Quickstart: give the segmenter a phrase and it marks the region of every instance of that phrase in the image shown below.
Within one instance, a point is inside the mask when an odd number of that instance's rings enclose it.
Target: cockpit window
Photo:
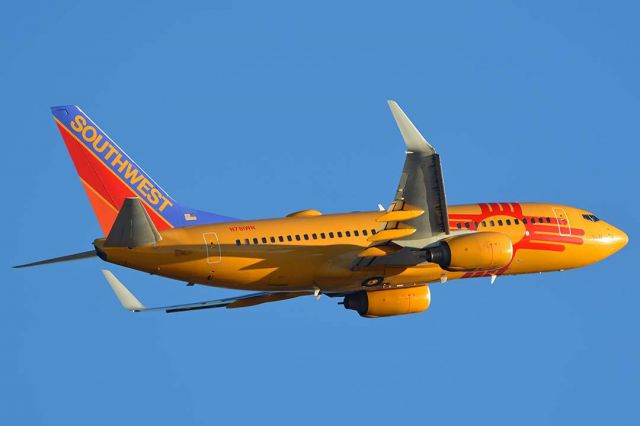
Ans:
[[[587,220],[594,222],[597,222],[601,220],[596,216],[592,214],[583,214],[582,217]]]

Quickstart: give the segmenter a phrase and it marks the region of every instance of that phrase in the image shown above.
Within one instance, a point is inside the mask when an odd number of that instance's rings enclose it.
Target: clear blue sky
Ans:
[[[639,8],[634,2],[374,2],[304,5],[300,2],[171,2],[172,7],[132,2],[34,2],[5,3],[0,18],[3,230],[0,325],[0,425],[212,424],[262,422],[285,424],[392,424],[404,423],[522,425],[559,424],[640,424],[640,354],[638,262],[638,123],[640,100]],[[80,105],[175,198],[188,205],[240,218],[278,217],[306,207],[331,212],[373,209],[392,200],[404,158],[403,143],[384,100],[395,98],[442,155],[449,203],[484,201],[554,201],[588,209],[627,232],[632,242],[616,256],[581,270],[509,278],[468,280],[432,286],[433,306],[424,314],[367,321],[329,300],[300,299],[243,310],[216,310],[174,315],[134,315],[122,310],[99,272],[105,265],[97,259],[27,270],[10,270],[12,264],[86,250],[100,231],[48,109],[52,105],[72,103]],[[112,270],[148,305],[196,301],[222,297],[233,292],[184,284],[113,266]]]

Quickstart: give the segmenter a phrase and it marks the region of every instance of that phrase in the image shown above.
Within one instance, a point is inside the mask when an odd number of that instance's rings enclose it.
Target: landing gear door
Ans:
[[[209,233],[203,233],[203,237],[205,242],[206,260],[208,264],[221,263],[221,250],[218,238],[216,233],[211,232]]]
[[[570,224],[569,219],[564,208],[552,208],[554,214],[557,220],[559,235],[571,235],[571,228]]]

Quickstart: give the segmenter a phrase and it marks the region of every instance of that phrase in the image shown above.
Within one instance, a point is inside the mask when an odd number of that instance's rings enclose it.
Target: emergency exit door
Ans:
[[[211,232],[209,233],[203,233],[203,237],[205,242],[206,260],[210,264],[217,263],[221,263],[221,249],[218,238],[216,233]]]
[[[559,233],[561,235],[571,235],[571,229],[569,219],[564,208],[552,208],[554,214],[557,220]]]

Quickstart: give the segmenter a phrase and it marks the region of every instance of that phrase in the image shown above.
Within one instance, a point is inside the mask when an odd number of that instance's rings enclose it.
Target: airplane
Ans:
[[[71,157],[104,236],[93,240],[93,250],[16,266],[20,268],[94,257],[113,264],[193,284],[257,292],[229,298],[161,307],[146,307],[108,270],[102,270],[104,277],[125,309],[136,312],[161,311],[172,313],[214,308],[240,308],[305,296],[341,298],[341,305],[367,319],[417,313],[427,310],[431,302],[430,284],[459,279],[486,277],[493,283],[498,276],[566,270],[585,266],[607,258],[625,246],[629,240],[625,233],[588,211],[560,204],[542,203],[496,202],[460,205],[447,205],[440,157],[395,101],[387,101],[406,146],[406,158],[395,196],[386,210],[381,204],[377,211],[325,214],[313,209],[301,210],[280,218],[243,220],[189,208],[179,203],[166,192],[93,121],[76,105],[51,107],[54,119]]]

